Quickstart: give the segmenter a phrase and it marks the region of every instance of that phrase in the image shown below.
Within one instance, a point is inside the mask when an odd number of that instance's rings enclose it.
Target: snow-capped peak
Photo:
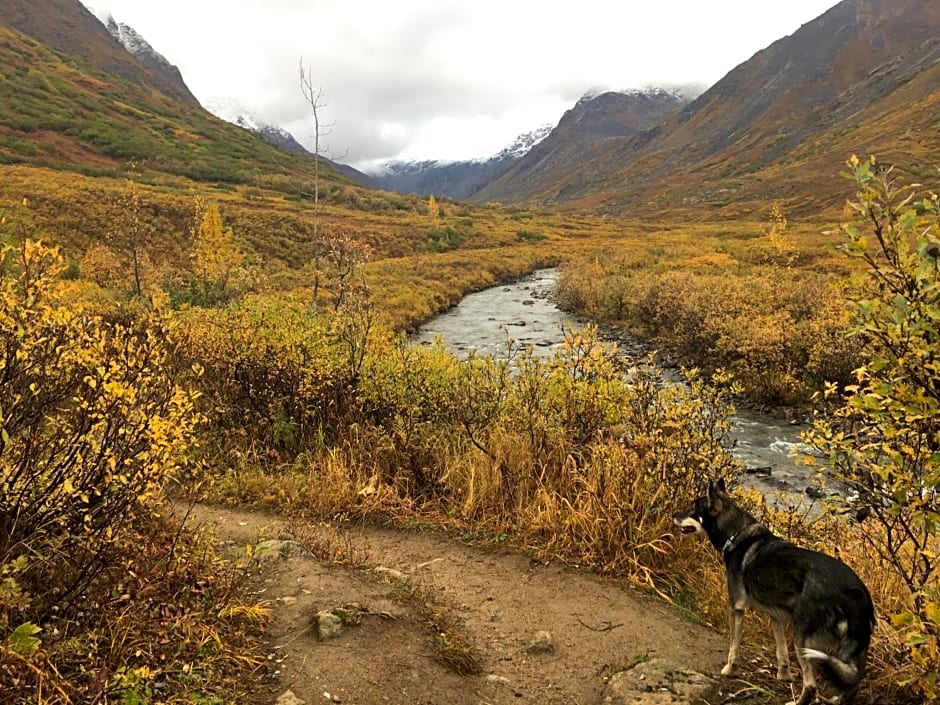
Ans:
[[[175,68],[163,55],[158,52],[139,34],[132,28],[126,24],[118,22],[109,14],[104,21],[109,33],[122,44],[131,55],[137,58],[145,57],[150,59],[170,70]]]
[[[210,112],[225,121],[259,134],[267,141],[288,151],[299,153],[308,152],[296,139],[292,134],[282,127],[267,122],[236,99],[225,97],[215,97],[206,101],[204,107]]]
[[[277,134],[287,138],[293,139],[292,135],[282,127],[269,123],[236,99],[218,97],[207,100],[204,107],[210,112],[225,121],[239,126],[245,129],[261,133]]]
[[[704,89],[701,85],[688,85],[672,87],[652,86],[636,89],[611,90],[603,89],[592,89],[584,93],[576,104],[581,105],[592,101],[602,95],[610,93],[630,97],[649,97],[653,98],[668,97],[684,102],[693,99],[702,93]]]
[[[509,145],[496,154],[493,158],[498,160],[514,158],[518,158],[524,155],[529,151],[537,144],[547,137],[554,127],[550,124],[545,124],[532,131],[520,135]]]
[[[410,159],[395,159],[383,162],[375,167],[375,175],[382,176],[399,176],[417,174],[435,169],[441,169],[454,166],[480,164],[497,163],[522,157],[537,144],[548,136],[554,127],[550,124],[546,124],[533,131],[517,136],[513,142],[495,154],[487,157],[479,157],[462,160]]]
[[[265,127],[269,127],[269,124],[254,113],[236,99],[227,97],[213,97],[204,102],[204,106],[207,110],[223,120],[250,130],[257,131]]]

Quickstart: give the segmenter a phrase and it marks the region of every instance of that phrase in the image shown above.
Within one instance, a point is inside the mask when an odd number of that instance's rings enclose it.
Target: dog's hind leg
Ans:
[[[776,649],[776,656],[778,669],[777,674],[777,679],[783,681],[789,681],[793,680],[793,675],[790,669],[790,665],[789,656],[786,639],[786,623],[773,618],[772,623]]]
[[[735,608],[733,605],[729,610],[729,618],[731,630],[729,651],[726,665],[721,670],[721,675],[728,676],[733,675],[735,671],[735,664],[743,631],[743,626],[744,610]]]
[[[803,685],[801,695],[795,700],[790,702],[786,705],[808,705],[814,700],[817,690],[811,662],[803,656],[804,640],[796,631],[794,634],[794,643],[796,655],[802,672]]]

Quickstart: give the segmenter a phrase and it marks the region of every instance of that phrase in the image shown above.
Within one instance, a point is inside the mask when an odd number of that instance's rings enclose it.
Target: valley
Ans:
[[[119,17],[101,20],[77,0],[7,0],[0,5],[0,701],[19,704],[160,703],[635,702],[615,688],[665,657],[655,692],[682,702],[769,704],[792,698],[790,685],[773,681],[770,631],[748,628],[746,672],[739,678],[717,677],[728,627],[722,561],[707,545],[680,539],[672,517],[701,492],[706,478],[724,478],[750,512],[784,538],[842,557],[870,587],[879,618],[858,700],[879,705],[934,702],[938,699],[940,363],[935,359],[940,313],[940,7],[932,0],[844,0],[762,49],[703,90],[579,88],[581,95],[552,125],[538,125],[489,159],[385,161],[383,173],[364,173],[237,105],[202,105],[179,67]],[[329,134],[315,93],[308,128]],[[789,466],[785,450],[807,450],[806,465]],[[320,633],[335,621],[346,631],[334,639]]]

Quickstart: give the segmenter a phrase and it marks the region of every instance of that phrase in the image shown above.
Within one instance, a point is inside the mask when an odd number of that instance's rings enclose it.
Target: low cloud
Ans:
[[[826,10],[832,0],[799,0],[767,6],[748,0],[666,0],[643,4],[586,0],[560,11],[536,2],[429,0],[356,0],[270,0],[262,4],[253,0],[165,0],[160,3],[142,3],[137,0],[109,0],[97,12],[112,11],[116,19],[130,25],[181,70],[187,83],[200,101],[216,95],[235,97],[261,118],[291,131],[303,144],[312,145],[312,116],[299,88],[298,61],[303,61],[327,101],[320,118],[334,126],[324,141],[334,155],[346,154],[351,163],[364,164],[405,156],[430,158],[499,149],[520,133],[554,122],[589,89],[614,90],[659,86],[679,89],[691,97],[758,50]]]

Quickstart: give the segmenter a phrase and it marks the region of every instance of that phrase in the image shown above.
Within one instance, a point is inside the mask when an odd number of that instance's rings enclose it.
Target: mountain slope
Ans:
[[[199,104],[183,83],[151,70],[136,59],[108,32],[102,23],[77,0],[4,0],[0,5],[0,25],[12,28],[38,41],[51,50],[76,57],[91,67],[126,80],[156,89],[165,95],[191,105]]]
[[[242,183],[268,180],[273,173],[290,189],[285,173],[296,172],[295,182],[309,180],[314,168],[307,152],[273,138],[277,128],[269,126],[250,131],[228,124],[203,109],[187,88],[178,70],[131,28],[110,19],[107,28],[77,0],[5,0],[0,6],[0,92],[6,99],[0,102],[0,163],[22,163],[94,174],[116,174],[132,163],[136,169],[148,169],[202,181]],[[355,170],[323,159],[323,181],[349,180],[372,185],[366,176]]]
[[[158,52],[140,35],[132,28],[125,24],[117,22],[113,17],[109,16],[106,23],[107,30],[136,60],[153,73],[164,78],[179,89],[181,94],[188,97],[188,102],[198,102],[185,83],[179,69]]]
[[[0,120],[0,163],[27,164],[86,173],[119,175],[132,162],[136,168],[205,181],[251,183],[271,173],[297,172],[299,181],[310,176],[312,168],[309,158],[280,151],[254,134],[221,121],[184,96],[174,97],[154,88],[157,78],[115,42],[98,20],[89,15],[87,24],[66,24],[52,32],[56,36],[78,33],[80,37],[59,42],[60,46],[80,44],[85,55],[115,57],[118,74],[109,74],[60,49],[56,51],[0,23]],[[325,181],[340,178],[330,168],[323,171]],[[132,81],[123,77],[128,66],[140,77]],[[124,56],[123,63],[110,51],[113,47]],[[55,6],[64,8],[70,2],[60,2]],[[72,4],[83,10],[76,0]]]
[[[225,99],[218,98],[207,101],[206,108],[218,118],[256,134],[270,144],[293,154],[313,158],[313,153],[308,150],[288,131],[281,127],[267,122],[249,111],[235,99]],[[319,158],[322,164],[345,176],[354,183],[370,188],[379,188],[376,179],[350,166],[328,159],[321,154]]]
[[[796,209],[838,206],[842,185],[825,186],[850,152],[877,152],[884,158],[905,167],[937,160],[937,62],[940,57],[940,3],[930,0],[844,0],[823,15],[756,54],[660,126],[637,135],[607,138],[602,153],[595,149],[593,159],[568,161],[563,172],[533,163],[523,179],[506,177],[477,195],[482,200],[530,200],[572,208],[614,212],[681,205],[722,209],[734,203],[771,199],[783,199]]]
[[[585,96],[563,115],[557,126],[549,135],[492,182],[483,186],[474,196],[474,200],[525,200],[531,197],[530,190],[539,180],[555,184],[564,183],[573,166],[587,173],[596,161],[604,159],[611,146],[654,127],[678,111],[687,101],[677,92],[658,89],[640,91],[610,92]]]
[[[459,199],[479,200],[526,200],[529,174],[534,170],[549,182],[556,182],[572,163],[584,162],[600,156],[609,140],[635,135],[659,123],[678,110],[686,101],[679,92],[654,88],[646,90],[623,92],[608,92],[584,97],[563,116],[556,127],[522,135],[511,145],[489,160],[443,163],[432,161],[388,165],[389,170],[378,179],[383,187],[402,192],[443,195]]]

